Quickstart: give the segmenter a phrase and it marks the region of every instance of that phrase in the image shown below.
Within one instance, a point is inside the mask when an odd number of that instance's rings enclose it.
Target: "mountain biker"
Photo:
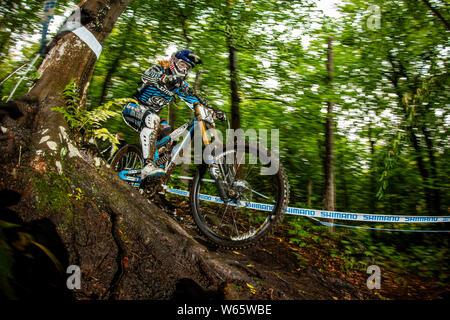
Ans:
[[[193,109],[194,103],[201,103],[198,97],[194,95],[185,79],[191,69],[197,65],[202,64],[201,60],[193,51],[185,49],[177,52],[171,56],[170,60],[159,60],[157,65],[152,66],[143,73],[142,78],[142,86],[138,88],[133,97],[138,104],[131,102],[125,106],[122,113],[124,121],[135,130],[140,132],[140,138],[145,165],[141,172],[141,179],[143,180],[148,177],[157,177],[164,174],[164,170],[156,166],[153,162],[155,151],[155,144],[158,133],[160,123],[159,112],[170,103],[175,94],[185,101],[189,108]]]

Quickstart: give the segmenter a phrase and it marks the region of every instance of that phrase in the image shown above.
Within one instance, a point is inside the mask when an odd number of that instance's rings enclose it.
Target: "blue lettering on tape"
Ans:
[[[321,217],[326,218],[330,218],[332,217],[331,213],[325,212],[322,211],[321,213],[320,211]]]
[[[310,216],[315,216],[315,211],[313,210],[309,210],[305,209],[297,208],[288,207],[286,210],[286,213],[291,214],[299,215]]]
[[[214,201],[219,203],[223,203],[223,201],[219,198],[221,197],[214,197]]]
[[[168,189],[169,191],[170,192],[181,195],[186,196],[188,196],[188,192],[186,191],[174,189]]]
[[[199,199],[204,200],[211,201],[212,197],[208,195],[206,195],[200,194],[199,197]]]

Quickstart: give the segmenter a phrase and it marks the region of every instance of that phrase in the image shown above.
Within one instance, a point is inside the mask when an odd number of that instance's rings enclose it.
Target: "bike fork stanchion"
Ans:
[[[218,165],[216,163],[209,165],[209,171],[213,177],[215,181],[216,186],[217,186],[220,197],[223,201],[227,201],[228,200],[228,196],[225,190],[222,180],[220,176],[219,169]]]

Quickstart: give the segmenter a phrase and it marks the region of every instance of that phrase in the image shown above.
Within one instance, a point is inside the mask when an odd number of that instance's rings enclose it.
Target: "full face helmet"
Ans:
[[[170,60],[169,67],[174,75],[178,77],[186,77],[190,70],[197,65],[202,64],[201,60],[193,51],[185,49],[187,50],[182,50],[177,52],[173,54]]]

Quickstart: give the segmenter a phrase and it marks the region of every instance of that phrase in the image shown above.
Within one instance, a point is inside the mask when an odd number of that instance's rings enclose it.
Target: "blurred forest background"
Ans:
[[[371,0],[315,1],[249,1],[240,0],[216,1],[134,0],[120,18],[104,46],[93,75],[85,105],[89,111],[118,98],[130,97],[136,89],[142,73],[159,58],[167,57],[177,49],[190,48],[205,62],[189,75],[188,82],[212,105],[226,111],[234,127],[261,129],[280,129],[280,158],[288,172],[291,188],[290,206],[351,212],[403,215],[448,215],[450,211],[449,151],[450,95],[448,78],[449,62],[449,5],[443,0],[414,1]],[[328,259],[340,259],[344,271],[363,270],[372,263],[391,270],[393,285],[404,285],[412,273],[438,286],[449,286],[448,233],[410,233],[352,229],[337,227],[332,230],[306,218],[286,216],[283,231],[293,245],[325,249]],[[30,61],[40,47],[42,0],[2,0],[0,6],[0,80],[24,63]],[[190,118],[190,110],[178,99],[160,114],[176,128]],[[104,126],[112,133],[122,132],[129,143],[137,143],[137,134],[124,124],[117,105],[118,116],[108,121]],[[359,224],[357,226],[408,229],[449,229],[446,225]],[[56,17],[70,14],[77,3],[57,0]],[[30,73],[14,95],[18,97],[26,93],[38,74]],[[20,73],[0,86],[0,95],[6,98],[16,82]],[[299,255],[299,264],[306,263]],[[53,23],[62,24],[61,18]]]

